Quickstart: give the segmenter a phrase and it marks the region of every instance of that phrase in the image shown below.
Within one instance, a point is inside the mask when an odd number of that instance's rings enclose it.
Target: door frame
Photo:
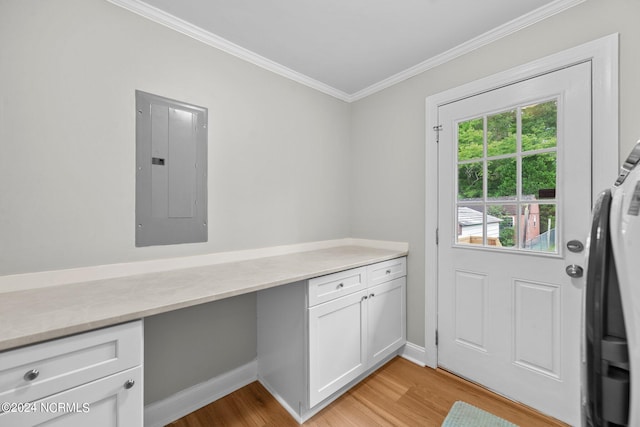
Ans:
[[[425,365],[436,369],[438,363],[437,356],[436,336],[438,312],[437,298],[438,284],[438,248],[436,243],[438,218],[438,149],[436,128],[439,107],[449,103],[580,63],[591,62],[592,66],[592,204],[600,191],[612,185],[618,173],[619,149],[618,108],[618,32],[595,40],[493,75],[439,93],[426,98],[426,159],[425,167],[426,191],[426,200],[434,202],[425,204]],[[615,141],[615,148],[610,147]]]

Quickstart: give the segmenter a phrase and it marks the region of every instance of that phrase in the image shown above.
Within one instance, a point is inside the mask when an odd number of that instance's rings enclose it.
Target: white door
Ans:
[[[568,423],[578,426],[580,415],[580,341],[582,278],[570,278],[564,270],[568,265],[581,265],[585,253],[568,251],[567,242],[577,240],[583,243],[588,230],[591,200],[591,63],[583,63],[445,105],[438,108],[438,120],[442,126],[439,137],[438,290],[438,363],[442,367]]]

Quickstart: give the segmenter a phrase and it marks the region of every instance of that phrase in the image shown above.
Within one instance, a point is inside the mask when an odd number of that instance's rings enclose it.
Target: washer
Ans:
[[[587,271],[584,312],[582,395],[583,426],[591,427],[640,426],[640,166],[636,167],[640,159],[640,140],[623,165],[620,174],[613,187],[601,193],[593,209],[591,233],[588,240]]]

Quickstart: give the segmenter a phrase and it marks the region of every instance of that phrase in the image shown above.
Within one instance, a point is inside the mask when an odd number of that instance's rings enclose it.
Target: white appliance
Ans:
[[[640,165],[640,142],[639,140],[622,167],[620,174],[613,187],[602,192],[594,207],[592,218],[592,226],[588,244],[587,276],[585,297],[583,355],[586,363],[583,367],[583,425],[590,427],[640,426]]]

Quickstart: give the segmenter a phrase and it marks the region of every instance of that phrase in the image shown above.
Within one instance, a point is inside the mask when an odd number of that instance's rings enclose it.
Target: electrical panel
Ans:
[[[136,247],[185,243],[206,242],[208,234],[207,227],[207,109],[136,90]]]

